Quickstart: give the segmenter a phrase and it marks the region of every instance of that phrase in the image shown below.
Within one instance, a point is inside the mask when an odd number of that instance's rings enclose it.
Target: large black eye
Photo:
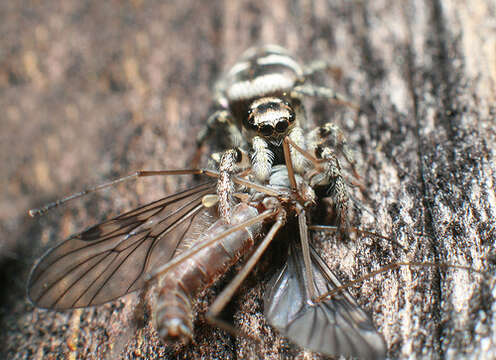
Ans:
[[[253,121],[252,116],[248,116],[243,122],[246,129],[256,131],[258,130],[257,126],[255,125]]]
[[[259,129],[259,131],[262,135],[267,136],[273,135],[272,134],[274,130],[272,126],[265,124],[267,125],[262,125]]]
[[[279,133],[283,133],[287,130],[288,126],[288,123],[286,119],[284,117],[282,120],[278,121],[275,127],[276,131]]]

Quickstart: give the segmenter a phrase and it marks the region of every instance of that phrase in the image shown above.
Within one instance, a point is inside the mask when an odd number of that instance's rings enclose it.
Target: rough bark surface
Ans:
[[[25,300],[25,285],[31,265],[47,248],[96,221],[185,187],[189,178],[150,179],[86,197],[36,220],[27,217],[27,209],[137,169],[187,168],[194,150],[194,139],[212,108],[211,90],[215,80],[249,46],[273,42],[287,47],[304,61],[331,59],[342,71],[341,79],[319,78],[358,102],[362,110],[357,119],[350,110],[320,101],[308,101],[307,110],[315,124],[333,120],[343,128],[354,148],[367,194],[356,194],[370,211],[357,211],[353,224],[392,237],[406,248],[402,250],[390,242],[366,238],[342,244],[329,236],[318,245],[327,262],[344,280],[356,278],[393,261],[436,261],[469,266],[494,273],[496,199],[495,195],[496,5],[492,0],[456,1],[270,1],[82,1],[70,0],[62,2],[3,1],[0,5],[0,106],[1,110],[0,159],[2,167],[0,205],[0,271],[3,291],[0,297],[1,358],[16,359],[185,358],[288,358],[303,354],[306,358],[319,357],[292,346],[272,330],[263,317],[263,274],[255,272],[232,303],[235,323],[260,340],[260,346],[228,335],[202,322],[204,311],[223,285],[216,285],[199,300],[194,343],[186,347],[161,345],[151,325],[135,331],[131,321],[138,298],[136,293],[101,307],[59,313],[36,309]],[[494,277],[450,269],[402,269],[377,276],[349,290],[372,315],[376,326],[385,337],[391,358],[496,358],[496,297]]]

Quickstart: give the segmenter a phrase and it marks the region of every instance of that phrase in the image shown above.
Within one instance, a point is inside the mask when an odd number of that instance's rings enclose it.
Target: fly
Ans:
[[[291,191],[286,166],[276,166],[267,186],[254,185],[254,189],[237,193],[238,202],[233,208],[231,224],[226,224],[220,216],[216,204],[218,197],[213,181],[167,197],[138,208],[96,225],[72,237],[47,252],[33,268],[28,284],[28,296],[36,306],[48,309],[61,310],[100,305],[147,286],[147,282],[156,282],[161,290],[153,316],[156,327],[163,339],[187,342],[191,339],[193,330],[191,305],[201,291],[208,287],[241,258],[253,251],[243,268],[210,307],[207,317],[215,324],[228,329],[233,328],[218,320],[218,315],[281,229],[288,226],[296,226],[300,229],[293,238],[287,239],[288,256],[286,265],[269,285],[265,300],[265,312],[268,322],[297,345],[327,355],[349,355],[367,358],[384,356],[386,348],[383,338],[375,329],[369,316],[362,311],[352,297],[345,290],[333,298],[317,301],[313,300],[340,286],[339,281],[310,246],[312,289],[307,286],[308,280],[301,243],[308,243],[307,214],[316,200],[313,190],[301,177],[297,177],[298,192]],[[249,187],[253,183],[236,177],[237,181]],[[270,228],[267,232],[263,232],[262,223],[266,223]]]
[[[282,228],[296,226],[298,236],[290,239],[287,265],[281,274],[289,280],[284,284],[298,283],[300,293],[291,293],[301,306],[299,314],[291,313],[292,308],[283,305],[280,296],[267,295],[267,318],[278,330],[300,346],[329,355],[348,355],[385,354],[384,339],[374,329],[372,337],[361,336],[346,344],[338,337],[332,338],[337,324],[316,328],[311,320],[314,316],[348,320],[352,329],[360,329],[361,321],[374,328],[369,316],[355,317],[344,316],[343,311],[351,309],[363,314],[349,294],[342,300],[316,300],[326,294],[321,283],[326,282],[331,289],[341,286],[328,268],[317,266],[318,257],[310,247],[307,225],[313,204],[317,201],[313,188],[319,185],[326,185],[333,190],[339,219],[346,219],[347,190],[334,149],[354,167],[354,161],[340,130],[330,123],[305,134],[301,126],[306,121],[301,98],[306,95],[327,97],[351,105],[340,95],[327,88],[320,88],[307,81],[313,72],[327,68],[327,64],[317,63],[302,67],[286,50],[274,45],[250,49],[217,85],[217,102],[223,109],[211,116],[207,122],[207,131],[199,135],[199,148],[216,124],[226,123],[231,144],[238,141],[241,146],[222,152],[218,158],[218,173],[207,170],[141,172],[89,190],[94,191],[131,178],[146,176],[191,173],[217,177],[217,184],[210,182],[153,202],[94,226],[74,236],[47,252],[33,268],[28,285],[28,296],[35,305],[43,308],[59,310],[99,305],[156,282],[161,289],[157,308],[154,313],[157,330],[165,340],[190,341],[193,332],[191,304],[202,290],[208,287],[240,259],[253,251],[243,268],[212,305],[207,315],[211,322],[232,331],[231,327],[217,320],[219,314],[244,279]],[[83,192],[30,212],[33,216],[88,192]],[[322,337],[332,339],[333,345],[329,347],[309,340],[314,331],[318,331]],[[306,333],[302,338],[294,337],[290,323]],[[270,294],[284,292],[283,285],[273,284]],[[261,221],[271,226],[267,233],[262,230]],[[235,183],[246,186],[236,193]],[[255,183],[247,181],[242,174],[247,174]],[[281,315],[289,322],[281,325]]]

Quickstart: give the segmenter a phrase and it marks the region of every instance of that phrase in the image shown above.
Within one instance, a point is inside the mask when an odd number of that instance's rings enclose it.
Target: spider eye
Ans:
[[[318,145],[316,149],[315,150],[315,154],[318,159],[321,159],[322,157],[322,155],[323,149],[321,145]]]
[[[267,125],[263,125],[259,128],[259,132],[264,136],[269,136],[273,133],[274,129],[271,125],[269,125],[265,124]]]
[[[252,116],[248,116],[243,122],[244,125],[246,129],[256,131],[258,130],[257,126],[254,123]]]
[[[289,123],[293,123],[295,120],[295,113],[292,111],[291,111],[288,119]]]
[[[288,126],[288,122],[284,117],[282,120],[278,121],[275,127],[275,130],[279,133],[283,133],[287,130]]]

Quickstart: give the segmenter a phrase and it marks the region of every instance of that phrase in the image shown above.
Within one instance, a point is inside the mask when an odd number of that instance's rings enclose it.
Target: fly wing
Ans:
[[[191,232],[197,229],[211,210],[202,205],[202,196],[215,192],[215,183],[210,182],[161,199],[125,213],[87,229],[46,252],[32,270],[28,284],[28,296],[37,307],[59,310],[99,305],[139,289],[145,285],[144,276],[152,265],[165,263],[171,259],[180,243]]]
[[[359,306],[351,295],[346,291],[342,291],[333,295],[331,299],[315,303],[311,301],[307,287],[303,256],[300,245],[294,242],[290,247],[288,259],[282,270],[273,277],[268,285],[265,301],[265,315],[269,323],[286,337],[301,347],[330,356],[351,356],[363,359],[378,359],[385,358],[386,352],[386,345],[384,339],[376,330],[371,319]],[[311,261],[313,274],[317,295],[322,295],[342,285],[336,277],[311,246]]]

